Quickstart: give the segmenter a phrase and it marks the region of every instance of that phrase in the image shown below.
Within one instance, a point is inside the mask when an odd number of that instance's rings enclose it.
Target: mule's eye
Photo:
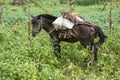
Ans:
[[[34,20],[33,22],[32,20],[32,24],[35,24]]]
[[[31,21],[32,24],[35,22]]]

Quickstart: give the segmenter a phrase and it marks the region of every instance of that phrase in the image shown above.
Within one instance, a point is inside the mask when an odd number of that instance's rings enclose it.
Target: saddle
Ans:
[[[73,36],[66,31],[64,32],[59,33],[59,34],[58,38],[61,39],[59,38],[66,39],[71,39]]]

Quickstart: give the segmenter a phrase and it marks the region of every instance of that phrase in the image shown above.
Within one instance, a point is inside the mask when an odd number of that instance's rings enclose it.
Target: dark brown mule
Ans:
[[[51,23],[58,17],[51,16],[53,15],[46,14],[43,14],[33,17],[31,21],[33,26],[32,31],[32,36],[34,37],[39,33],[41,29],[44,29],[49,34],[53,41],[54,49],[54,54],[58,57],[60,57],[60,42],[63,41],[67,42],[71,42],[73,43],[79,41],[86,49],[88,45],[91,52],[92,51],[94,54],[94,61],[97,61],[97,48],[94,42],[94,38],[98,36],[100,38],[99,42],[96,43],[98,44],[102,44],[104,42],[105,36],[102,30],[97,26],[96,25],[94,31],[91,31],[91,27],[89,25],[79,24],[81,25],[76,25],[72,28],[74,29],[66,30],[66,32],[64,31],[64,33],[68,33],[65,35],[68,36],[69,34],[69,37],[60,37],[60,36],[63,32],[62,30],[55,30],[54,25]]]

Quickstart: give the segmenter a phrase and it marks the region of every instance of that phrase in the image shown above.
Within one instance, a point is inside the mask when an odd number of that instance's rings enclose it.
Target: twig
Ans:
[[[104,11],[107,5],[107,3],[105,3],[103,8],[102,11]]]

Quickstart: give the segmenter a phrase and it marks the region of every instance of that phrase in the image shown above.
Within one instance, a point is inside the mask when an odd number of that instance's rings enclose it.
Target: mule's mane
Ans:
[[[58,18],[49,14],[42,14],[38,16],[41,16],[48,19],[53,20],[57,19]]]

